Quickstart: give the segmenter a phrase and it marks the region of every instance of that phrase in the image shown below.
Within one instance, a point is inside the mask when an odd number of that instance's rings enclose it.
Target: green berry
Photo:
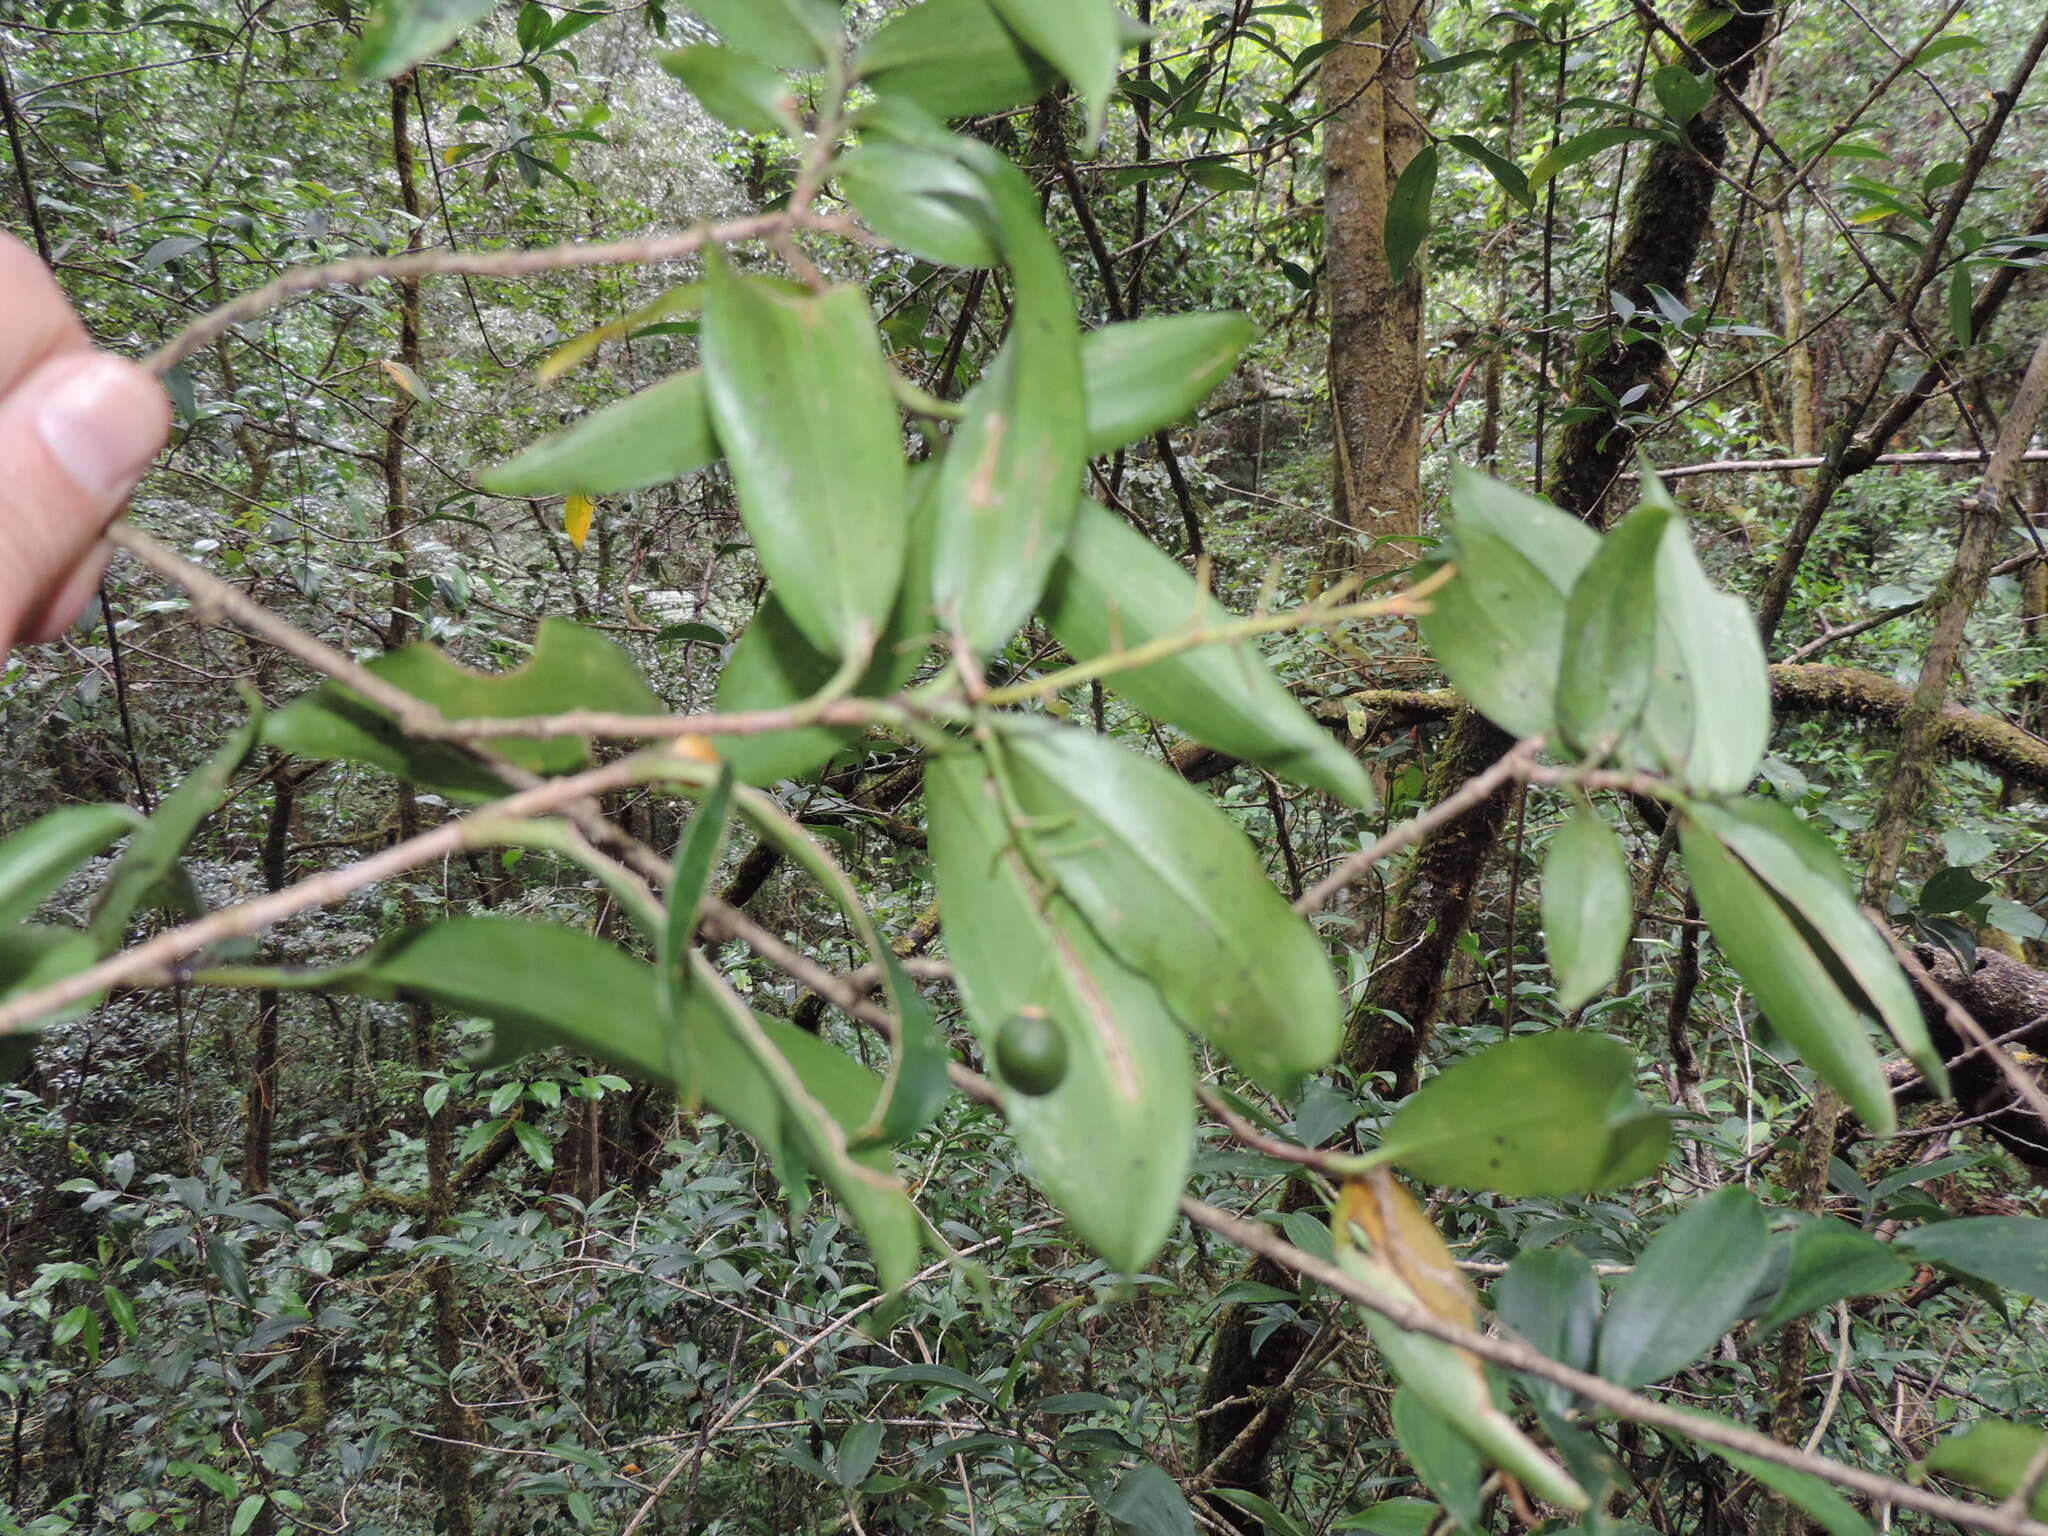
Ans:
[[[1053,1091],[1066,1076],[1069,1050],[1066,1038],[1058,1026],[1042,1011],[1030,1008],[1009,1018],[999,1030],[995,1048],[995,1061],[1003,1081],[1018,1092],[1035,1098]]]

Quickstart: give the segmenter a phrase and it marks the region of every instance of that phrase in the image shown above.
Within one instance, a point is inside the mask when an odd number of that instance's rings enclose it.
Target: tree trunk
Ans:
[[[1324,136],[1326,260],[1330,309],[1327,369],[1332,403],[1335,457],[1333,509],[1347,531],[1324,555],[1329,577],[1361,573],[1370,583],[1412,563],[1421,526],[1419,475],[1423,381],[1423,265],[1420,254],[1397,284],[1385,257],[1385,228],[1392,189],[1425,140],[1415,101],[1415,40],[1427,20],[1427,0],[1391,0],[1373,25],[1349,32],[1361,0],[1322,0],[1323,36],[1344,39],[1321,62],[1320,105],[1327,118]]]

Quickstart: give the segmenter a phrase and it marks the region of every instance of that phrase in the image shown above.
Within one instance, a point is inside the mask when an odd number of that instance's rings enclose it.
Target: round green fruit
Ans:
[[[1069,1050],[1064,1034],[1044,1012],[1034,1009],[1015,1014],[1002,1025],[996,1040],[995,1059],[1001,1078],[1013,1089],[1028,1096],[1042,1096],[1057,1088],[1066,1075]]]

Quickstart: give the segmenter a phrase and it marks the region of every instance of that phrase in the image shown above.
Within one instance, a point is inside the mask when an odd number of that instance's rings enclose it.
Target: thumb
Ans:
[[[53,356],[19,381],[0,404],[0,653],[20,638],[47,638],[73,621],[90,596],[101,562],[94,547],[167,437],[170,407],[162,389],[147,371],[110,354],[74,350]]]

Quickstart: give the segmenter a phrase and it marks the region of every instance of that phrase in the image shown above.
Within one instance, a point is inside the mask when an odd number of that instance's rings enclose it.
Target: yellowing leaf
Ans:
[[[380,359],[379,365],[387,375],[401,390],[419,400],[431,403],[433,399],[431,392],[425,384],[409,366],[396,360]]]
[[[1461,1327],[1473,1327],[1475,1308],[1471,1287],[1433,1223],[1399,1180],[1383,1168],[1375,1168],[1362,1179],[1348,1181],[1342,1193],[1338,1211],[1340,1225],[1354,1222],[1366,1233],[1375,1254],[1383,1258],[1432,1315]]]
[[[568,495],[564,504],[564,528],[573,545],[580,549],[586,541],[593,519],[595,504],[591,497],[580,493]]]

